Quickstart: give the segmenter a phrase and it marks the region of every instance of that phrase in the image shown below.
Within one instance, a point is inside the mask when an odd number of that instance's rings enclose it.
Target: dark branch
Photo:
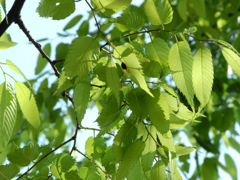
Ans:
[[[20,18],[20,13],[23,6],[25,2],[25,0],[15,0],[15,1],[12,7],[5,18],[4,19],[1,23],[0,26],[0,38],[3,34],[13,22],[17,22],[15,21]]]

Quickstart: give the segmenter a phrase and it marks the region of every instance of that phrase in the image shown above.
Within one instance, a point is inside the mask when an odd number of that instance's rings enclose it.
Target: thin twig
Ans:
[[[61,147],[73,140],[74,140],[74,137],[71,138],[57,147],[56,148],[45,155],[40,159],[31,167],[23,174],[17,178],[17,180],[24,176],[25,174],[26,176],[29,172],[30,171],[39,163],[48,156],[52,153],[54,152]]]
[[[102,130],[94,128],[84,127],[80,127],[80,129],[89,130],[93,130],[100,131]],[[106,134],[113,135],[111,136],[115,136],[115,134],[107,132]]]

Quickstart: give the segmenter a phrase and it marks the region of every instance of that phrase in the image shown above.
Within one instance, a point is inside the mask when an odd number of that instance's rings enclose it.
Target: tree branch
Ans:
[[[20,13],[25,2],[25,0],[15,0],[15,1],[12,7],[5,18],[4,19],[1,23],[0,26],[0,37],[2,36],[4,32],[8,29],[13,22],[17,22],[15,21],[20,18]]]

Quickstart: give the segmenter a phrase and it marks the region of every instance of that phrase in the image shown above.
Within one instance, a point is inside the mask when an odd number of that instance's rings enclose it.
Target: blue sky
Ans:
[[[76,7],[77,11],[69,17],[64,20],[56,21],[49,19],[39,17],[38,13],[36,13],[36,9],[39,3],[39,0],[27,0],[24,5],[21,15],[24,22],[30,33],[35,40],[41,39],[47,37],[51,39],[52,49],[52,53],[51,58],[54,59],[55,55],[53,54],[55,47],[62,39],[56,39],[57,35],[55,34],[58,32],[62,32],[63,27],[75,16],[79,14],[85,15],[89,8],[84,1],[76,3]],[[29,43],[26,37],[16,24],[12,24],[10,28],[6,31],[11,35],[13,42],[19,43],[14,47],[0,51],[0,62],[4,62],[8,59],[18,66],[21,71],[23,72],[27,79],[31,79],[35,77],[34,73],[39,52],[37,50],[33,45]],[[95,121],[98,115],[98,111],[94,108],[92,111],[88,110],[85,116],[83,125],[90,127],[98,127],[91,122]],[[84,152],[84,143],[88,137],[93,135],[93,132],[84,130],[78,134],[81,138],[82,144],[80,144],[79,149]],[[228,148],[227,150],[224,146],[223,150],[234,157],[235,163],[237,163],[238,169],[240,169],[240,165],[237,161],[240,157],[236,152]],[[15,77],[20,81],[24,81],[24,79],[5,66],[3,66],[4,70]],[[7,10],[9,10],[13,4],[14,0],[6,0]],[[220,170],[221,177],[225,179],[232,179],[227,174]],[[0,85],[4,80],[3,76],[1,71],[0,74]],[[139,4],[143,0],[135,0],[134,3]],[[9,81],[13,84],[13,82],[10,77],[7,77]],[[73,40],[69,38],[69,39],[63,41],[71,42]],[[221,156],[220,160],[224,165],[224,160]],[[49,65],[48,65],[47,69],[51,69]],[[46,44],[43,41],[42,45]],[[240,179],[240,175],[238,174],[239,179]],[[83,17],[82,21],[85,19]]]

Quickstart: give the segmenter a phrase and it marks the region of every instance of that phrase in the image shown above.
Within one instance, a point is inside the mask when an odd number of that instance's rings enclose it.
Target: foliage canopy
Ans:
[[[5,81],[0,86],[0,163],[0,179],[54,179],[74,180],[83,179],[126,179],[180,180],[184,177],[188,179],[218,179],[220,168],[230,175],[233,179],[237,179],[237,170],[232,156],[224,153],[225,165],[219,160],[222,147],[231,147],[240,153],[240,146],[236,140],[240,122],[240,78],[240,41],[239,20],[240,2],[236,0],[205,1],[201,0],[146,0],[137,6],[133,5],[131,0],[93,0],[84,2],[89,6],[88,19],[82,21],[82,14],[76,15],[63,28],[64,33],[58,33],[59,38],[68,38],[73,37],[69,30],[76,29],[72,43],[60,43],[53,50],[50,39],[43,39],[43,48],[30,34],[19,14],[25,0],[16,0],[11,11],[7,14],[4,0],[0,0],[1,5],[7,17],[1,22],[0,27],[3,31],[0,40],[0,50],[6,49],[16,45],[5,31],[15,21],[39,52],[35,71],[36,79],[28,80],[16,65],[9,60],[0,61],[0,67]],[[76,11],[75,5],[80,0],[41,0],[36,11],[42,17],[54,20],[64,19]],[[87,110],[97,106],[99,113],[96,122],[100,128],[83,127],[82,121]],[[84,153],[78,149],[81,139],[79,131],[93,130],[95,134],[87,139]],[[18,81],[4,70],[5,64],[25,79],[24,83]],[[43,70],[49,62],[54,73]],[[57,77],[55,82],[49,85],[48,78],[53,76]],[[37,89],[33,88],[40,78],[44,77]],[[16,84],[9,84],[8,78],[13,78]],[[94,28],[89,28],[91,23],[95,24]],[[188,172],[193,164],[197,166]],[[81,160],[76,159],[80,156],[85,157]],[[55,50],[55,57],[50,56]]]

